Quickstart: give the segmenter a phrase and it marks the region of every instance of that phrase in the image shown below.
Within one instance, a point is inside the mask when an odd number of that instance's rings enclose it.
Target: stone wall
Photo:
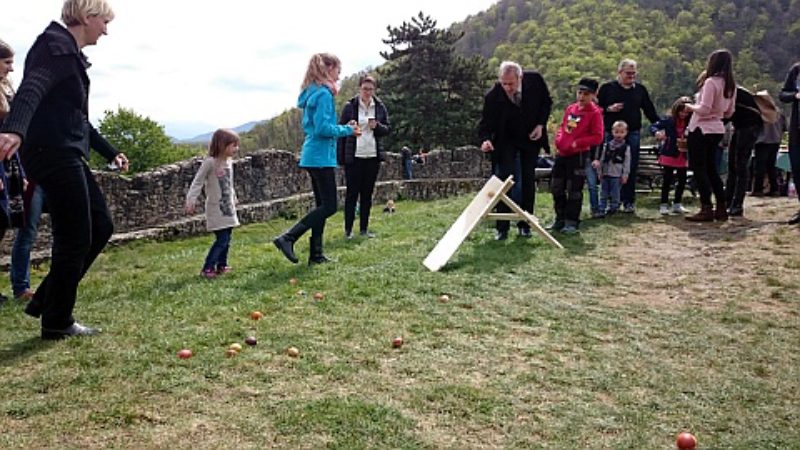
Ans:
[[[115,224],[116,232],[112,242],[122,242],[143,237],[168,238],[205,232],[205,221],[202,212],[202,198],[196,215],[188,218],[183,209],[186,193],[203,158],[189,160],[160,167],[152,171],[129,177],[112,172],[97,172],[96,178],[104,193]],[[281,150],[261,150],[234,161],[235,188],[238,200],[238,212],[242,224],[268,220],[284,213],[307,209],[313,201],[309,176],[297,167],[298,159],[294,154]],[[462,147],[451,150],[437,150],[429,153],[424,164],[413,164],[414,181],[402,181],[402,160],[399,154],[389,153],[381,170],[374,198],[377,205],[389,199],[437,199],[478,190],[490,173],[490,163],[476,147]],[[35,249],[37,254],[47,254],[50,245],[49,222],[45,214]],[[15,233],[8,232],[2,243],[2,265],[7,265],[11,239]],[[337,168],[340,203],[344,200],[344,171]]]

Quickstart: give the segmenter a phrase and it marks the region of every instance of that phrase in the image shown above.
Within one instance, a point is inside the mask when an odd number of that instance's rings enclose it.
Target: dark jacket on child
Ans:
[[[665,131],[666,138],[662,146],[659,151],[659,155],[674,157],[676,157],[680,154],[677,144],[677,127],[674,118],[670,117],[666,117],[651,125],[650,130],[651,134],[654,134],[658,131]],[[685,124],[688,125],[688,118]]]

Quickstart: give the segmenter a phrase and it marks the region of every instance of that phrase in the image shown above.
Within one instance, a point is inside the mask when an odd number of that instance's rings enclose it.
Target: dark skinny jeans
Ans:
[[[664,166],[662,167],[663,181],[661,191],[661,204],[668,204],[670,189],[677,178],[677,183],[675,188],[674,203],[682,203],[682,199],[685,188],[687,177],[687,168],[680,168]]]
[[[729,149],[728,158],[728,174],[726,182],[726,199],[729,206],[740,208],[742,207],[749,180],[748,165],[750,158],[760,127],[758,126],[752,126],[738,129],[734,132]]]
[[[720,178],[717,166],[716,159],[717,148],[722,139],[723,134],[712,134],[704,135],[700,128],[696,128],[689,135],[687,139],[690,167],[692,169],[695,182],[699,192],[701,205],[706,206],[713,206],[711,199],[712,191],[718,205],[724,205],[725,201],[725,192],[723,184]]]
[[[380,160],[376,157],[374,158],[354,158],[354,162],[345,166],[346,192],[344,213],[345,219],[345,232],[349,234],[352,230],[355,218],[356,203],[358,202],[359,206],[360,226],[360,231],[364,232],[368,231],[369,220],[372,204],[372,197],[380,166]]]
[[[326,219],[336,213],[337,209],[337,190],[334,167],[325,167],[321,168],[303,168],[310,173],[316,208],[312,210],[299,221],[312,230],[312,238],[323,236]]]

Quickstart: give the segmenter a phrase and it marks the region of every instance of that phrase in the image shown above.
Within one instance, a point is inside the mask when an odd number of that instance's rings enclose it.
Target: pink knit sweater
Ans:
[[[700,128],[703,134],[724,134],[724,127],[722,119],[730,117],[734,113],[736,95],[735,91],[731,98],[724,98],[724,90],[725,82],[723,78],[714,76],[706,79],[701,89],[698,93],[695,105],[698,107],[692,115],[687,128],[689,132],[693,132],[696,128]]]

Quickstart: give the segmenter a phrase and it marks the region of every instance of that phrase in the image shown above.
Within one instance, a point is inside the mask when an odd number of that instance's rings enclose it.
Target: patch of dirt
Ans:
[[[636,232],[626,233],[622,229],[616,247],[594,250],[587,256],[611,262],[606,265],[616,281],[615,286],[599,288],[607,302],[646,304],[658,309],[694,305],[706,308],[722,307],[732,301],[754,312],[767,312],[797,316],[798,312],[794,303],[800,296],[800,227],[786,225],[785,221],[798,210],[797,200],[785,198],[749,198],[745,199],[745,218],[735,218],[723,223],[692,223],[677,215],[659,216],[656,211],[639,211],[636,215],[646,220],[620,225],[632,227]]]

